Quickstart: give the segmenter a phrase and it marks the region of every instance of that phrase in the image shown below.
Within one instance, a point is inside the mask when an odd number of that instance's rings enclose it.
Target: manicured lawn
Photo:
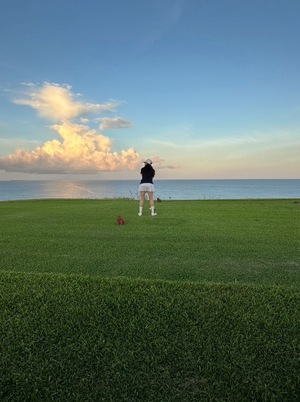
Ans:
[[[299,200],[196,201],[166,202],[157,205],[158,215],[152,218],[149,213],[142,217],[137,217],[137,203],[131,200],[46,200],[46,201],[0,202],[0,365],[0,401],[164,401],[297,401],[300,393],[300,259]],[[118,213],[125,217],[126,225],[118,226],[115,220]]]
[[[296,401],[299,395],[300,379],[300,299],[299,288],[278,286],[197,284],[156,281],[148,281],[39,274],[7,274],[1,274],[1,359],[3,370],[0,391],[1,401],[203,401]]]
[[[137,217],[137,202],[130,200],[71,200],[51,200],[45,201],[0,202],[0,251],[1,269],[11,271],[71,273],[114,277],[231,283],[233,282],[283,284],[299,282],[300,276],[299,266],[300,262],[299,241],[300,204],[293,200],[199,201],[163,202],[157,205],[158,215],[152,218],[146,207],[144,216]],[[126,225],[117,226],[116,217],[119,213],[126,219]]]

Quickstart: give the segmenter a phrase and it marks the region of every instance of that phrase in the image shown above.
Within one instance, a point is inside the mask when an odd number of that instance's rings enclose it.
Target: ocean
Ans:
[[[252,180],[156,180],[154,184],[156,189],[155,196],[163,200],[210,200],[233,199],[277,199],[300,198],[300,179],[288,179],[258,180],[254,179]],[[83,181],[70,180],[18,181],[0,181],[0,201],[35,199],[99,199],[122,198],[138,199],[138,189],[139,181],[135,180],[103,180]]]

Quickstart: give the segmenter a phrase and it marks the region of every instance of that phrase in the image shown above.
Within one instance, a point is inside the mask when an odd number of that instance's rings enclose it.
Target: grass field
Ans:
[[[147,211],[143,217],[137,217],[137,203],[131,200],[45,200],[0,203],[0,273],[1,365],[0,401],[264,401],[298,401],[300,392],[300,200],[193,201],[165,202],[158,204],[158,215],[152,218]],[[118,226],[115,218],[119,213],[126,219],[126,225]]]

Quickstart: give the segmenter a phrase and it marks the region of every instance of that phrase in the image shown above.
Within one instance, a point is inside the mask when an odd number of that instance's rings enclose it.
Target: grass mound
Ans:
[[[253,400],[298,400],[300,383],[299,372],[300,295],[298,287],[177,283],[173,282],[111,279],[92,277],[45,274],[2,273],[0,277],[1,283],[1,299],[2,353],[1,400],[14,401],[40,400],[55,401],[182,401],[215,400],[230,401]]]

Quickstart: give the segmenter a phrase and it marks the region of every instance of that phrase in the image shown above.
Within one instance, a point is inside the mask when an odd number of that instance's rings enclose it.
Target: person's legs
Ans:
[[[142,215],[143,207],[145,200],[145,191],[141,191],[140,194],[139,210],[139,211],[138,215],[140,216]]]
[[[150,207],[154,207],[154,203],[153,192],[148,192],[149,201],[150,203]]]
[[[140,199],[139,206],[142,207],[143,207],[145,200],[145,193],[146,193],[145,191],[141,191],[140,194]]]
[[[155,211],[154,200],[153,196],[153,192],[148,192],[149,199],[150,203],[151,215],[153,216],[158,214]]]

